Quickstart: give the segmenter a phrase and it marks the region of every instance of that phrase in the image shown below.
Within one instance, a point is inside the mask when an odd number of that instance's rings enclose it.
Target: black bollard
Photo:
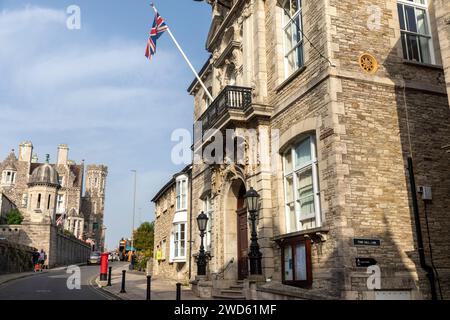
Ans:
[[[111,279],[112,267],[109,267],[108,280],[107,286],[112,286],[111,281]]]
[[[181,283],[176,283],[176,300],[181,300]]]
[[[125,278],[126,270],[122,270],[122,284],[120,293],[126,293],[125,288]]]
[[[147,275],[147,291],[146,300],[151,300],[151,276],[149,275]]]

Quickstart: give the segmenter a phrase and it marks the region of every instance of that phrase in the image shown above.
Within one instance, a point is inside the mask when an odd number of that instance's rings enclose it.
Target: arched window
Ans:
[[[51,209],[50,208],[51,199],[51,195],[48,195],[48,196],[47,210]]]
[[[283,153],[283,167],[285,196],[286,228],[288,233],[303,230],[319,227],[321,222],[318,176],[315,137],[314,135],[310,135],[293,144]]]
[[[37,206],[36,206],[38,210],[40,208],[41,200],[41,194],[38,194],[37,202]]]

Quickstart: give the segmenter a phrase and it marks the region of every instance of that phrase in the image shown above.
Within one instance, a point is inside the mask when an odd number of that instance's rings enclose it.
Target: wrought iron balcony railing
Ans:
[[[251,105],[252,101],[252,90],[251,88],[235,86],[226,86],[215,99],[208,107],[199,119],[202,123],[202,127],[203,131],[213,128],[219,119],[231,109],[244,111]]]

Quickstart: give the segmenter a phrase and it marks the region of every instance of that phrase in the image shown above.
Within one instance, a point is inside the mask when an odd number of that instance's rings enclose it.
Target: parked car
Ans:
[[[88,265],[93,264],[100,264],[101,262],[101,256],[100,252],[92,252],[87,262]]]

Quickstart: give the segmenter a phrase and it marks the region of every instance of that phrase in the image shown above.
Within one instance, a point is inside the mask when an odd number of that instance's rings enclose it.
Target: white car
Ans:
[[[98,252],[92,252],[87,262],[88,265],[93,264],[100,264],[101,262],[101,254]]]

